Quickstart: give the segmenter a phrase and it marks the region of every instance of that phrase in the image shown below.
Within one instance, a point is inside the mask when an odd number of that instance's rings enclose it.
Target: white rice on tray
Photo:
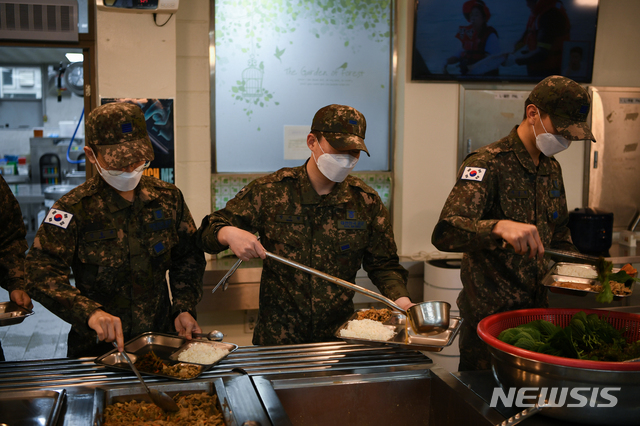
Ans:
[[[341,337],[347,337],[382,341],[386,341],[392,338],[396,333],[381,323],[380,322],[368,319],[364,319],[360,320],[352,320],[348,322],[347,327],[340,330]]]
[[[190,346],[178,355],[178,361],[201,364],[212,364],[226,356],[230,351],[225,348],[220,348],[209,344],[197,343]]]
[[[557,270],[558,275],[570,276],[574,277],[590,279],[597,279],[597,272],[593,269],[587,266],[581,265],[572,265],[566,264],[564,265],[558,265]]]

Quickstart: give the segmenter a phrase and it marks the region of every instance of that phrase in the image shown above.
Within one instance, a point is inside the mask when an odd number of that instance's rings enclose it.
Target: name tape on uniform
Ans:
[[[60,227],[66,230],[73,216],[73,214],[63,211],[55,209],[50,209],[47,215],[44,220],[44,223],[46,223]]]
[[[486,170],[485,168],[473,167],[465,167],[461,179],[464,180],[479,181],[477,182],[482,181],[485,174]]]

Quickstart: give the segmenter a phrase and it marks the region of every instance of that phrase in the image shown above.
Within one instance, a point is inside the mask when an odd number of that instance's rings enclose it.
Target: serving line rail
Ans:
[[[385,345],[377,346],[339,341],[322,343],[278,346],[241,346],[212,368],[193,380],[181,381],[145,374],[145,383],[171,395],[191,384],[199,387],[213,383],[221,384],[223,404],[229,411],[226,426],[239,426],[258,423],[263,426],[349,424],[354,426],[376,424],[399,424],[453,426],[464,424],[491,426],[505,420],[505,416],[491,407],[467,384],[433,363],[427,353]],[[133,372],[118,370],[94,363],[94,358],[0,362],[0,395],[23,390],[66,390],[66,400],[60,418],[54,426],[100,425],[102,396],[110,392],[127,392],[145,394]],[[522,426],[557,426],[543,416],[524,421]],[[487,388],[496,386],[495,381],[490,377],[485,379]]]
[[[432,362],[428,357],[416,351],[384,346],[377,347],[341,342],[276,346],[255,346],[241,347],[211,369],[199,376],[196,381],[241,374],[260,375],[339,371],[348,373],[365,369],[369,372],[383,372],[398,369],[420,369],[428,368]],[[88,387],[138,382],[133,373],[114,370],[94,363],[94,358],[84,358],[74,359],[55,359],[0,363],[0,391],[35,388],[84,386]],[[145,381],[149,383],[171,382],[171,379],[145,375]]]

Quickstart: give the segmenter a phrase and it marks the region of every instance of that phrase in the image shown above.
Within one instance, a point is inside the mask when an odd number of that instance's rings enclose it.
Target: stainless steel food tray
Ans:
[[[183,395],[197,393],[206,393],[210,395],[217,394],[218,398],[218,409],[222,412],[226,426],[238,426],[236,420],[232,412],[222,378],[216,378],[207,381],[183,382],[178,382],[159,384],[154,384],[153,388],[166,393],[171,397],[179,393]],[[123,386],[114,385],[112,386],[102,386],[94,388],[93,413],[95,421],[93,426],[102,426],[104,422],[104,413],[107,406],[119,402],[142,401],[151,402],[143,387],[141,386],[121,385]]]
[[[571,268],[579,268],[589,272],[596,273],[596,268],[592,265],[559,262],[555,264],[547,273],[543,279],[542,284],[548,288],[550,292],[575,296],[585,296],[589,294],[593,294],[597,295],[599,292],[592,289],[591,286],[599,283],[597,279],[583,278],[569,275],[562,269]],[[619,295],[614,293],[613,300],[622,300],[632,295],[633,287],[631,287],[632,292],[626,295]],[[612,273],[618,272],[621,268],[613,268]],[[571,287],[566,286],[571,285]]]
[[[142,374],[168,378],[182,381],[195,379],[208,369],[222,361],[227,355],[214,363],[205,365],[182,362],[172,359],[172,355],[180,351],[192,342],[221,345],[229,349],[230,353],[236,350],[238,346],[234,344],[222,342],[211,342],[204,340],[197,340],[187,341],[184,337],[160,333],[146,332],[125,343],[125,350],[134,363],[140,358],[152,351],[168,365],[185,364],[198,366],[200,370],[196,376],[188,378],[184,378],[158,373],[153,373],[140,370]],[[95,363],[122,370],[132,371],[125,359],[116,349],[111,351],[95,359]]]
[[[52,426],[56,425],[65,397],[66,392],[63,388],[62,390],[33,390],[0,392],[0,424],[13,425],[33,425]]]
[[[27,317],[34,314],[32,310],[22,307],[12,301],[6,302],[0,302],[0,326],[8,326],[18,324],[22,322]]]
[[[348,342],[376,345],[386,345],[424,351],[439,352],[443,350],[447,346],[451,345],[458,333],[463,320],[459,317],[451,317],[449,327],[446,331],[440,333],[434,332],[435,333],[419,334],[415,333],[407,322],[406,316],[398,312],[391,311],[391,318],[383,323],[387,328],[392,329],[396,334],[388,341],[364,339],[349,337],[344,337],[340,335],[340,331],[348,326],[348,322],[357,319],[359,311],[366,311],[369,309],[361,309],[357,311],[336,331],[335,336]]]

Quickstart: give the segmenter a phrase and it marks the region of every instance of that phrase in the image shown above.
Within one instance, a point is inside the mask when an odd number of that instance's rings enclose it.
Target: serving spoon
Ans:
[[[166,412],[175,412],[179,411],[179,407],[176,403],[170,396],[163,392],[155,389],[151,389],[147,386],[138,370],[125,351],[119,352],[125,359],[144,387],[152,402]],[[117,344],[114,340],[113,343],[114,347],[118,348]]]
[[[198,333],[192,332],[191,334],[193,338],[198,338],[202,339],[205,338],[210,341],[222,341],[224,337],[224,335],[221,331],[215,330],[212,331],[208,333]],[[176,332],[173,332],[169,334],[176,335],[180,335]],[[179,336],[183,338],[185,337],[183,336]]]
[[[205,338],[209,340],[210,341],[222,341],[224,337],[224,335],[221,331],[215,330],[212,331],[208,333],[192,333],[192,337],[199,338]]]

